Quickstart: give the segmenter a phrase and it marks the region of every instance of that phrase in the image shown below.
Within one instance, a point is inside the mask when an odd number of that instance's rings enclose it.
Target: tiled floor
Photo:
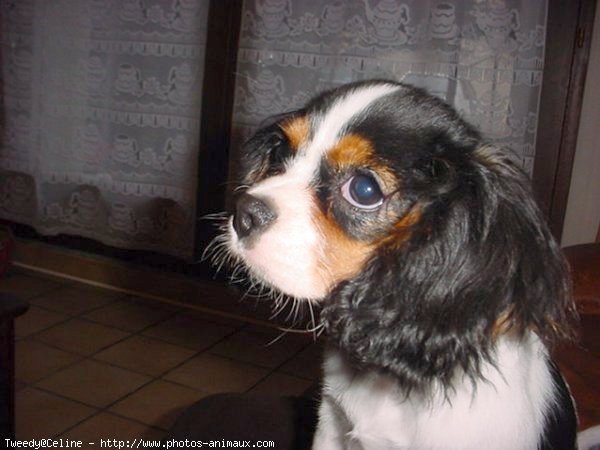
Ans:
[[[16,322],[16,415],[18,439],[65,437],[90,441],[100,438],[160,438],[172,424],[181,410],[205,396],[219,392],[243,392],[300,394],[319,376],[320,346],[304,335],[289,334],[277,339],[278,331],[115,293],[24,274],[13,274],[0,281],[0,292],[10,292],[30,302],[30,310]]]

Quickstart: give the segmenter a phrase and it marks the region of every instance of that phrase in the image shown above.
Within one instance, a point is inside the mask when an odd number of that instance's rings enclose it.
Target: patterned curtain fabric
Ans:
[[[152,250],[184,257],[192,255],[199,122],[208,0],[3,0],[0,4],[1,19],[3,94],[3,126],[0,147],[0,217],[31,225],[44,234],[68,233],[93,238],[114,246]],[[532,170],[543,62],[547,0],[521,0],[245,0],[239,51],[234,112],[232,167],[236,164],[236,149],[267,116],[301,107],[315,92],[362,78],[391,78],[423,86],[453,104],[492,141],[511,148],[527,172]]]
[[[1,5],[1,51],[3,78],[3,125],[0,150],[0,217],[31,225],[41,233],[50,235],[65,233],[93,238],[118,247],[153,250],[186,258],[192,254],[200,107],[208,4],[207,0],[2,0]]]
[[[395,79],[424,87],[455,106],[467,120],[478,126],[489,140],[513,150],[515,157],[530,174],[532,169],[542,76],[547,4],[546,0],[462,0],[450,1],[428,0],[245,0],[239,53],[234,116],[234,138],[238,147],[267,116],[301,107],[315,92],[353,81],[371,78]]]

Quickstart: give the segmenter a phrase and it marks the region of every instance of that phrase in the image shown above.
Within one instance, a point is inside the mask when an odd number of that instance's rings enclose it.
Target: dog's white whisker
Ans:
[[[312,304],[309,300],[308,303],[308,308],[309,310],[312,327],[312,328],[314,331],[317,327],[315,319],[314,311],[313,310]],[[314,340],[316,340],[316,336],[314,336]]]
[[[301,311],[301,300],[299,299],[294,298],[293,311],[292,324],[296,324],[299,319],[299,318]]]
[[[285,308],[287,304],[287,300],[286,302],[283,298],[278,298],[276,301],[277,308],[273,311],[270,317],[271,320],[277,317]]]
[[[282,339],[287,333],[285,331],[279,334],[279,335],[265,345],[268,347],[275,344],[276,343]]]
[[[286,333],[301,334],[305,335],[307,334],[312,335],[317,331],[322,332],[324,326],[321,324],[316,327],[317,328],[300,329],[289,327],[277,327],[278,330],[283,331]]]
[[[286,302],[288,307],[289,307],[289,310],[285,318],[286,323],[287,322],[292,322],[293,324],[295,308],[298,300],[295,298],[291,298]]]

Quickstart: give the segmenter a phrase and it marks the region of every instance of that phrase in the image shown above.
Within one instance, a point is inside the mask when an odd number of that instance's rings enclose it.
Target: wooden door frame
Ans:
[[[201,125],[199,145],[198,172],[194,252],[195,260],[199,258],[207,244],[211,241],[216,232],[214,224],[204,219],[207,214],[221,212],[225,206],[226,183],[228,174],[231,127],[235,89],[235,76],[241,24],[243,0],[211,0],[210,4],[202,94]]]
[[[539,203],[549,222],[551,230],[557,239],[561,239],[569,191],[585,82],[590,51],[591,40],[596,4],[596,0],[549,0],[543,78],[540,102],[533,176],[533,188]]]

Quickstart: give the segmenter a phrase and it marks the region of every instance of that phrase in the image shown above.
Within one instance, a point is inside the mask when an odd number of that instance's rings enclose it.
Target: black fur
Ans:
[[[237,169],[239,173],[240,184],[244,185],[248,185],[256,182],[263,178],[275,175],[281,172],[286,159],[292,155],[288,142],[281,128],[281,124],[287,120],[291,120],[297,116],[302,115],[303,111],[293,111],[270,118],[269,123],[263,123],[261,128],[244,144],[244,150]]]
[[[389,151],[381,155],[401,174],[401,196],[411,198],[421,217],[410,231],[410,239],[399,247],[394,241],[380,247],[359,275],[340,284],[326,300],[322,315],[328,337],[360,369],[376,369],[395,375],[407,389],[425,390],[435,381],[449,388],[455,374],[462,372],[474,380],[480,376],[481,362],[490,360],[497,332],[512,333],[517,340],[528,330],[534,330],[547,344],[568,334],[570,308],[569,283],[566,266],[560,251],[534,201],[527,176],[505,154],[484,144],[477,133],[448,106],[417,89],[409,88],[396,96],[390,96],[364,119],[357,122],[355,129],[386,143],[377,147]]]

